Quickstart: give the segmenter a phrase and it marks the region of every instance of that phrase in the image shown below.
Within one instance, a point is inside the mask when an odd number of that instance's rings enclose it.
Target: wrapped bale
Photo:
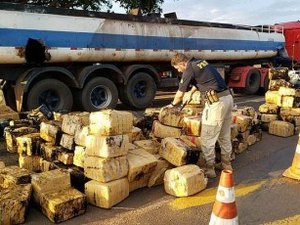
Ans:
[[[86,145],[86,139],[89,134],[89,126],[84,126],[80,128],[75,132],[74,141],[76,145],[83,146],[85,147]]]
[[[270,80],[269,83],[269,88],[267,88],[271,91],[278,91],[280,87],[292,87],[292,84],[289,82],[283,79],[279,79],[275,80]]]
[[[109,109],[105,110],[103,110],[96,112],[92,112],[90,115],[90,134],[101,135],[106,136],[115,135],[126,134],[131,132],[132,131],[133,123],[133,116],[131,112],[113,110]]]
[[[46,122],[42,122],[40,125],[40,134],[41,138],[48,142],[52,143],[54,145],[59,143],[62,134],[61,129],[61,122],[59,121],[48,121]]]
[[[74,217],[85,213],[87,205],[86,200],[86,196],[77,190],[73,188],[67,188],[56,191],[43,192],[40,195],[39,203],[41,208],[44,215],[47,216],[50,221],[57,223],[65,221]]]
[[[62,122],[63,118],[63,115],[67,114],[63,112],[53,112],[53,119],[54,121],[58,121]]]
[[[244,132],[249,129],[250,129],[251,124],[252,122],[252,118],[248,116],[238,114],[234,113],[232,113],[232,122],[238,126],[238,131],[240,132]]]
[[[280,79],[288,80],[288,68],[286,67],[278,67],[276,68],[270,68],[269,71],[268,75],[269,79],[269,80],[273,80]]]
[[[69,150],[65,149],[62,148],[58,153],[57,157],[58,161],[62,162],[65,165],[72,165],[73,163],[74,156],[74,152],[70,152]]]
[[[167,107],[162,107],[160,111],[158,117],[159,122],[164,125],[169,126],[182,128],[183,126],[183,112],[176,107],[169,108]]]
[[[179,139],[183,141],[183,142],[189,146],[199,148],[197,149],[201,150],[201,137],[195,136],[193,136],[181,135]]]
[[[192,94],[190,90],[189,92],[185,92],[184,96],[183,97],[183,101],[181,102],[185,102],[189,101],[188,104],[191,105],[203,105],[203,102],[201,100],[201,93],[200,91],[196,91],[193,93]]]
[[[88,112],[71,112],[73,113],[69,113],[62,116],[63,117],[62,122],[62,131],[67,134],[74,136],[75,134],[81,127],[89,125],[89,121],[90,113]]]
[[[249,106],[245,106],[243,107],[237,108],[236,111],[237,114],[248,116],[252,118],[253,119],[257,117],[257,114],[254,108]]]
[[[14,129],[10,127],[6,127],[4,130],[4,134],[6,145],[7,151],[12,153],[16,153],[17,152],[17,148],[16,139],[18,137],[26,134],[38,132],[39,131],[35,128],[29,127],[22,127]]]
[[[41,146],[41,154],[42,158],[48,161],[54,161],[58,159],[58,153],[61,151],[62,147],[60,146],[55,146],[50,143],[43,143]]]
[[[184,117],[193,116],[199,116],[203,110],[203,108],[198,105],[187,105],[183,108],[181,110],[179,106],[177,107],[169,108],[165,107],[161,108],[159,113],[158,118],[159,122],[163,124],[163,125],[170,126],[174,127],[181,128],[183,127],[183,123]]]
[[[67,170],[61,169],[57,169],[53,170],[32,175],[32,179],[31,181],[33,188],[33,195],[36,201],[37,200],[38,200],[41,193],[48,192],[58,191],[64,189],[70,188],[71,186],[70,178],[70,174]]]
[[[20,154],[19,157],[19,167],[22,168],[26,169],[32,172],[41,172],[42,170],[41,166],[42,158],[41,156],[35,155],[29,156]]]
[[[104,158],[89,156],[88,155],[85,159],[84,167],[85,175],[89,178],[96,180],[103,183],[113,181],[111,180],[116,180],[124,177],[127,176],[128,172],[128,162],[126,156],[124,156],[113,158]]]
[[[295,117],[300,117],[300,108],[281,108],[280,111],[280,118],[281,116],[282,120],[289,121],[293,121]]]
[[[235,148],[235,153],[239,154],[243,152],[248,149],[248,143],[246,142],[242,142],[238,141],[237,146],[237,148]]]
[[[26,119],[23,119],[19,120],[13,120],[9,121],[9,127],[13,129],[21,127],[34,127],[34,122],[31,120]]]
[[[87,197],[87,201],[91,204],[99,207],[108,209],[119,203],[129,196],[129,184],[127,178],[123,178],[118,180],[117,180],[106,183],[103,183],[93,180],[90,181],[85,184],[85,193]]]
[[[25,154],[29,156],[36,155],[40,155],[41,151],[41,144],[42,140],[40,136],[40,133],[31,133],[29,134],[23,135],[16,138],[17,146],[17,152],[20,154]]]
[[[264,122],[268,123],[275,120],[278,120],[278,115],[276,114],[261,114],[261,121]]]
[[[183,133],[188,136],[200,136],[201,134],[201,117],[199,116],[190,116],[188,117],[184,117],[183,124]]]
[[[164,180],[164,174],[166,170],[173,168],[173,166],[167,161],[162,158],[161,157],[161,156],[157,154],[153,156],[155,156],[157,160],[157,162],[156,166],[149,179],[148,184],[147,186],[150,187],[158,185],[163,184]]]
[[[60,141],[60,145],[66,149],[73,151],[74,151],[75,147],[74,136],[67,134],[62,134],[61,140]]]
[[[162,124],[157,120],[156,119],[153,123],[152,130],[153,135],[158,138],[163,138],[170,137],[179,138],[181,134],[181,129],[164,125]]]
[[[76,146],[75,149],[74,153],[73,164],[79,167],[84,168],[84,162],[86,155],[85,147],[81,146]]]
[[[285,121],[281,121],[277,120],[278,121],[272,121],[269,126],[269,133],[275,135],[283,137],[288,137],[294,135],[294,125],[290,123]]]
[[[257,139],[255,135],[254,134],[250,134],[247,138],[247,141],[246,139],[248,146],[250,146],[256,143]]]
[[[7,224],[21,224],[25,223],[26,215],[29,207],[30,197],[31,199],[32,189],[31,184],[23,184],[19,185],[16,185],[8,188],[2,189],[0,186],[0,224],[6,225]]]
[[[40,162],[40,166],[41,172],[44,172],[56,169],[56,167],[54,163],[54,162],[49,161],[42,159]]]
[[[259,106],[259,111],[260,113],[271,114],[277,114],[279,109],[279,107],[275,104],[270,104],[266,103]]]
[[[129,139],[128,135],[103,136],[88,135],[86,145],[86,154],[89,156],[95,156],[99,157],[108,158],[123,156],[127,154],[128,150]]]
[[[198,116],[202,114],[203,110],[203,106],[199,105],[185,105],[185,106],[181,111],[183,112],[183,116],[185,117],[190,116]]]
[[[136,141],[135,140],[134,145],[142,148],[151,154],[157,154],[159,150],[160,146],[160,144],[157,140],[153,139],[148,139],[146,140],[142,140]]]
[[[1,169],[0,170],[0,188],[7,188],[18,185],[23,184],[27,184],[31,182],[31,174],[28,170],[14,166],[8,166]]]
[[[129,141],[131,143],[135,141],[141,140],[145,139],[145,138],[142,131],[139,127],[134,127],[133,126],[132,131],[131,133],[128,133]]]
[[[179,197],[184,197],[193,195],[205,189],[207,185],[207,178],[204,177],[204,171],[201,169],[196,165],[187,165],[179,167],[168,170],[165,172],[164,181],[164,188],[166,192],[167,193],[174,196]]]
[[[281,106],[285,108],[290,108],[294,106],[295,98],[292,96],[282,96],[281,102]]]
[[[282,96],[278,94],[280,93],[277,91],[267,91],[265,95],[265,99],[266,103],[270,104],[274,104],[278,106],[281,106]]]
[[[170,137],[171,138],[164,138],[161,143],[161,147],[159,151],[159,154],[165,159],[173,165],[178,166],[180,166],[191,163],[197,163],[198,159],[199,159],[200,151],[198,148],[191,147],[189,146],[181,140]]]
[[[128,170],[128,179],[129,183],[136,181],[142,180],[145,182],[140,183],[140,187],[136,186],[136,189],[139,188],[147,186],[149,177],[150,177],[155,168],[157,163],[157,159],[153,155],[142,149],[135,149],[130,151],[129,151],[127,156],[129,169]],[[144,176],[147,176],[147,179],[143,179]]]
[[[279,90],[279,94],[283,96],[289,96],[300,97],[300,89],[291,88],[287,87],[280,87]]]
[[[244,132],[240,132],[237,137],[240,141],[244,141],[247,140],[247,139],[250,134],[250,130],[248,130]]]

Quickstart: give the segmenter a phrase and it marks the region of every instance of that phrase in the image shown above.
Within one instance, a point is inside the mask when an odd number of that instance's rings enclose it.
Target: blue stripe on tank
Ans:
[[[16,29],[0,28],[0,46],[13,47],[25,46],[28,38],[41,39],[45,42],[47,47],[82,48],[109,48],[132,49],[140,49],[179,50],[276,50],[284,47],[284,42],[244,40],[222,39],[193,38],[179,37],[148,36],[115,34],[94,33],[78,32],[52,31]]]

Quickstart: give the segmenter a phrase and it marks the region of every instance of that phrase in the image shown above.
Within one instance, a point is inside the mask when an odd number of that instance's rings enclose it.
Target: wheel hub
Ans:
[[[100,109],[105,107],[109,104],[112,99],[112,95],[107,87],[103,86],[96,86],[91,92],[90,96],[90,100],[93,106]]]

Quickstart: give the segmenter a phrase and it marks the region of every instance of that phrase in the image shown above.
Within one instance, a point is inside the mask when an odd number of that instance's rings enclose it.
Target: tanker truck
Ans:
[[[237,88],[243,88],[246,92],[251,94],[255,93],[267,83],[266,73],[274,57],[278,57],[284,50],[285,41],[283,33],[278,25],[275,30],[272,26],[250,26],[182,20],[172,17],[136,16],[119,14],[50,8],[23,4],[0,3],[0,73],[1,85],[7,104],[18,111],[30,110],[44,104],[54,111],[78,109],[89,111],[93,111],[105,108],[114,108],[119,101],[138,109],[142,109],[150,105],[153,101],[157,88],[174,86],[178,85],[178,74],[170,65],[170,59],[177,52],[182,52],[189,56],[204,59],[216,65],[224,76],[230,87]]]

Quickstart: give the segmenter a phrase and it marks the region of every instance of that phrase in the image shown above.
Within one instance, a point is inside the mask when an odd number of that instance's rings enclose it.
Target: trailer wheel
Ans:
[[[260,88],[259,93],[259,94],[263,94],[262,95],[266,93],[268,91],[269,87],[270,80],[269,79],[267,75],[264,80],[264,86]]]
[[[42,104],[44,104],[52,111],[57,111],[64,110],[69,111],[72,109],[73,101],[72,93],[67,85],[60,81],[55,79],[44,79],[44,80],[37,82],[30,90],[27,96],[27,109],[30,110],[34,109],[38,107]]]
[[[260,87],[260,74],[258,70],[254,69],[248,72],[246,80],[245,93],[249,94],[253,94],[257,93]]]
[[[147,107],[152,103],[154,98],[155,98],[157,88],[155,82],[152,77],[148,74],[143,72],[140,72],[136,74],[128,81],[128,83],[125,88],[125,92],[126,94],[125,99],[129,104],[137,109],[143,109]]]
[[[106,108],[115,108],[117,104],[118,100],[118,91],[114,83],[110,80],[106,78],[102,77],[98,77],[89,81],[84,87],[81,93],[81,97],[80,98],[83,109],[87,111],[95,111]]]

